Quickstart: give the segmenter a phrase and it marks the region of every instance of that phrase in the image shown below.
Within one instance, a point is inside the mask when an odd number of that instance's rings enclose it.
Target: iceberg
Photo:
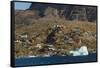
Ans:
[[[88,50],[86,46],[82,46],[78,49],[76,50],[71,50],[69,53],[73,56],[81,56],[88,55],[88,53],[89,55]]]

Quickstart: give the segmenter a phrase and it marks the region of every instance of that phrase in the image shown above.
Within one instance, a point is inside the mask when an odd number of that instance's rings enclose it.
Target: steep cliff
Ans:
[[[82,6],[78,5],[80,6],[70,5],[60,4],[62,5],[57,4],[43,3],[45,4],[39,3],[32,3],[29,9],[27,10],[36,10],[40,13],[37,14],[42,17],[45,16],[49,15],[47,16],[51,15],[55,17],[59,17],[62,18],[62,17],[66,19],[73,20],[85,20],[92,21],[96,21],[97,17],[97,8],[93,6]]]

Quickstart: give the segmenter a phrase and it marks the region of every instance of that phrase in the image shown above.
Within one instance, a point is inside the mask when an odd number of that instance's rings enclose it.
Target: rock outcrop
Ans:
[[[52,13],[54,17],[58,17],[62,18],[62,17],[69,20],[84,20],[93,21],[91,22],[96,21],[97,17],[97,8],[94,6],[82,6],[78,5],[80,6],[70,5],[60,4],[62,5],[57,4],[43,3],[32,3],[32,4],[28,10],[36,10],[40,13],[37,14],[42,17],[45,16],[46,13],[46,17],[48,15],[52,15]]]

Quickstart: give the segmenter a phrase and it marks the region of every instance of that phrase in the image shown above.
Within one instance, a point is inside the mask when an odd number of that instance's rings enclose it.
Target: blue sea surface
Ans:
[[[15,61],[15,66],[18,67],[27,66],[31,66],[44,65],[58,64],[64,64],[77,63],[90,62],[96,62],[97,60],[97,54],[95,53],[91,54],[90,54],[86,56],[58,56],[44,57],[32,57],[34,58],[30,57],[32,58],[27,57],[23,58],[16,58]]]

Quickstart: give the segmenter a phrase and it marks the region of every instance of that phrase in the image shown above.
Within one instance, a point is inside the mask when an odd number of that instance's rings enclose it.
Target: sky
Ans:
[[[18,10],[24,10],[29,8],[31,4],[32,3],[22,2],[15,2],[15,9]]]

